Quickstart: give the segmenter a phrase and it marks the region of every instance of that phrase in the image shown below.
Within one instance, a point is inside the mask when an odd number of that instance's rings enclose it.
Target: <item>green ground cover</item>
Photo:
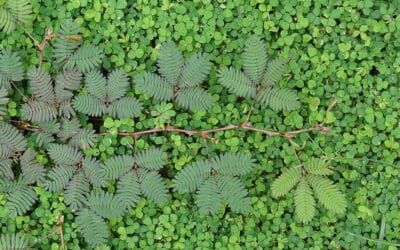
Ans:
[[[176,173],[191,162],[226,152],[250,152],[256,163],[253,170],[241,178],[249,192],[251,211],[246,214],[235,213],[228,207],[222,207],[216,215],[206,216],[199,213],[194,193],[181,194],[170,191],[168,201],[161,205],[141,196],[136,207],[122,217],[106,220],[111,235],[107,244],[110,249],[394,249],[400,248],[399,166],[399,124],[400,93],[398,89],[400,69],[400,3],[396,1],[311,0],[231,1],[180,1],[72,0],[39,1],[32,0],[33,23],[25,25],[26,33],[19,25],[9,34],[0,31],[0,50],[10,48],[21,56],[25,67],[40,64],[36,46],[28,34],[41,42],[46,28],[52,27],[54,34],[67,19],[74,19],[82,28],[83,44],[99,46],[104,53],[102,68],[109,72],[121,66],[133,79],[143,71],[156,71],[160,45],[171,38],[186,57],[198,52],[208,53],[214,65],[204,85],[216,102],[206,111],[189,111],[176,104],[166,104],[144,95],[138,88],[127,91],[142,101],[145,112],[135,119],[100,119],[95,124],[103,131],[110,131],[85,153],[104,160],[118,154],[130,154],[135,150],[156,146],[168,153],[168,159],[161,172],[169,188]],[[250,109],[252,101],[241,98],[221,86],[217,76],[218,69],[225,66],[238,68],[244,64],[241,56],[246,40],[252,33],[265,40],[270,57],[291,57],[288,67],[279,86],[297,90],[301,107],[293,111],[274,111],[256,104],[249,121],[256,127],[279,131],[290,131],[316,125],[324,121],[330,131],[328,135],[315,132],[302,133],[293,138],[299,160],[306,161],[312,157],[329,159],[334,173],[330,177],[345,195],[348,209],[340,216],[318,205],[315,216],[308,224],[299,223],[295,217],[294,191],[279,199],[273,198],[271,185],[281,175],[283,168],[295,165],[298,159],[287,138],[271,137],[245,130],[232,130],[214,134],[217,144],[208,141],[207,146],[198,138],[175,133],[152,134],[141,137],[134,143],[132,137],[118,137],[118,131],[132,129],[138,131],[164,126],[168,122],[174,127],[196,130],[203,130],[241,123]],[[39,187],[34,187],[39,199],[35,207],[25,215],[11,217],[6,208],[6,195],[0,195],[0,234],[17,233],[26,235],[32,249],[83,249],[91,249],[78,229],[73,212],[65,205],[63,192],[50,193]],[[10,117],[18,117],[20,113],[21,95],[12,91],[6,111]],[[42,164],[50,160],[43,149],[36,158]],[[43,52],[44,58],[52,58],[51,49],[48,45]],[[334,97],[337,101],[331,112],[325,112]],[[116,190],[115,183],[109,183],[106,189],[112,193]],[[55,230],[62,224],[63,237]],[[86,123],[88,119],[81,115],[80,120]],[[1,8],[7,0],[0,0]],[[28,145],[36,143],[32,139]]]

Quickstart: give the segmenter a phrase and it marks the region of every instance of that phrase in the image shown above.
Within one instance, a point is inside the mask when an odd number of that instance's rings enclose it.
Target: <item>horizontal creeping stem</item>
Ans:
[[[208,135],[211,133],[239,129],[252,131],[257,132],[264,134],[268,136],[278,136],[285,137],[290,140],[290,138],[298,134],[311,131],[317,131],[323,134],[328,134],[329,132],[328,128],[324,127],[324,123],[319,124],[314,126],[302,129],[286,132],[279,132],[262,129],[253,127],[250,122],[245,122],[239,125],[228,125],[224,127],[206,130],[192,130],[176,128],[172,127],[168,125],[164,128],[155,128],[143,131],[133,132],[119,132],[118,135],[123,136],[130,136],[136,139],[141,136],[154,133],[167,132],[173,132],[182,133],[188,135],[188,136],[199,135],[204,139],[208,138],[209,139],[213,139]],[[100,133],[100,135],[104,135],[108,133]]]

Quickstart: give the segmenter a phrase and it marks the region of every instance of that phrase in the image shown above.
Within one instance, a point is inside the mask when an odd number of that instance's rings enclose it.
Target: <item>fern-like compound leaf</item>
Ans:
[[[199,53],[200,54],[195,54],[188,58],[185,62],[181,77],[180,76],[179,83],[180,87],[191,87],[200,85],[205,80],[209,73],[212,65],[208,55]]]
[[[253,169],[255,165],[255,161],[251,157],[250,155],[241,153],[239,152],[235,153],[231,152],[228,152],[214,159],[212,164],[214,169],[219,173],[225,175],[236,176],[243,175],[249,173]]]
[[[149,171],[144,169],[140,169],[137,171],[141,187],[142,193],[149,199],[153,201],[158,204],[161,204],[167,202],[168,198],[168,190],[166,185],[163,179],[159,173],[154,171]]]
[[[35,135],[36,135],[36,139],[35,141],[37,145],[37,146],[41,147],[45,149],[47,149],[50,144],[55,142],[55,139],[53,135],[51,134],[46,133],[42,132],[36,132]]]
[[[0,155],[0,159],[5,158],[11,155],[16,152],[19,152],[25,150],[27,143],[26,139],[18,129],[7,123],[0,121]],[[4,149],[9,151],[3,151],[1,148],[6,148]]]
[[[190,87],[188,88],[184,88],[179,90],[177,94],[176,102],[183,107],[192,110],[192,111],[205,110],[209,109],[214,103],[214,99],[212,95],[206,91],[199,87]]]
[[[181,194],[185,193],[192,192],[199,188],[203,183],[210,175],[211,167],[210,161],[204,160],[200,160],[202,161],[197,161],[185,166],[185,168],[178,172],[173,180],[173,189]]]
[[[43,68],[39,66],[40,67],[32,67],[28,70],[27,75],[29,81],[29,85],[33,96],[44,102],[51,103],[55,102],[55,95],[52,80],[50,74],[43,69]]]
[[[4,31],[5,33],[10,34],[15,28],[16,24],[28,24],[31,20],[33,18],[31,1],[27,0],[7,0],[3,6],[0,6],[0,29]]]
[[[117,179],[121,177],[127,173],[128,171],[132,169],[135,163],[135,161],[133,157],[129,155],[119,155],[108,159],[104,162],[104,170],[103,170],[106,177],[110,179]]]
[[[251,201],[249,197],[248,198],[248,193],[244,185],[237,177],[221,175],[216,176],[218,189],[223,199],[228,205],[232,210],[233,212],[244,213],[248,213],[251,209]]]
[[[4,30],[2,31],[9,35],[15,28],[16,24],[13,17],[12,13],[7,9],[3,7],[0,7],[0,30]]]
[[[267,63],[267,53],[264,41],[259,38],[259,37],[255,35],[251,35],[246,41],[244,51],[242,55],[244,71],[254,83],[258,84],[261,80],[266,69]]]
[[[26,186],[22,188],[10,193],[9,194],[7,198],[6,207],[8,208],[9,212],[12,217],[19,216],[24,214],[29,210],[31,209],[32,205],[36,202],[37,198],[38,198],[36,192],[30,187]]]
[[[83,172],[79,172],[79,173],[74,175],[72,179],[66,188],[65,193],[65,204],[67,204],[72,210],[76,210],[80,208],[85,204],[87,195],[89,194],[89,183]]]
[[[28,243],[29,245],[28,239],[24,236],[23,236],[16,234],[4,234],[0,235],[0,249],[9,250],[13,250],[28,249]],[[0,9],[1,11],[1,7]]]
[[[182,70],[184,65],[184,61],[182,53],[173,41],[169,41],[161,45],[159,53],[158,63],[159,73],[164,77],[172,84],[177,84]]]
[[[50,145],[47,151],[51,159],[57,164],[74,165],[81,161],[83,157],[82,153],[76,148],[68,145],[57,144],[54,144]]]
[[[10,193],[15,192],[24,188],[27,187],[27,186],[23,178],[19,178],[15,180],[0,179],[0,193]]]
[[[300,222],[307,223],[311,221],[315,213],[315,200],[313,196],[313,193],[305,178],[301,178],[301,179],[298,184],[296,190],[294,194],[295,212],[297,218]]]
[[[276,198],[282,197],[283,196],[287,194],[299,181],[301,177],[301,169],[298,167],[293,167],[291,168],[285,169],[279,177],[273,182],[271,187],[272,191],[272,195]]]
[[[72,137],[69,142],[70,145],[80,148],[84,150],[93,147],[96,143],[98,139],[98,137],[94,130],[93,130],[86,128],[80,128]]]
[[[64,117],[70,119],[72,117],[76,116],[76,113],[72,106],[71,100],[66,100],[59,103],[58,102],[58,107],[59,111],[58,114],[60,117]]]
[[[137,88],[139,89],[147,95],[161,101],[168,101],[173,99],[174,95],[174,89],[173,85],[169,83],[158,75],[153,73],[148,72],[144,72],[142,73],[137,75],[134,79]]]
[[[80,127],[81,126],[79,120],[76,118],[74,118],[70,120],[66,119],[62,119],[61,124],[60,130],[57,135],[57,136],[63,140],[66,140],[71,138],[79,131]]]
[[[269,87],[276,86],[276,85],[281,79],[286,69],[287,59],[280,58],[276,58],[274,59],[268,63],[267,68],[264,75],[262,80],[261,83],[264,87]]]
[[[329,210],[335,213],[341,214],[345,213],[347,207],[347,203],[344,195],[332,181],[324,177],[315,175],[308,175],[307,180],[310,185],[314,191],[319,201],[325,207]]]
[[[145,150],[135,154],[134,157],[136,164],[141,167],[145,168],[149,170],[158,170],[162,168],[165,163],[167,159],[167,155],[164,151],[159,148],[153,148]]]
[[[52,192],[59,191],[65,188],[74,174],[76,169],[72,166],[68,165],[58,165],[50,171],[47,176],[48,178],[44,183],[44,188],[48,191]]]
[[[140,197],[141,191],[141,189],[138,177],[136,173],[136,171],[130,171],[119,179],[117,186],[117,193],[115,197],[118,203],[122,204],[127,210],[131,209],[132,208],[136,205]]]
[[[6,49],[0,53],[0,88],[4,88],[8,90],[12,89],[11,88],[10,82],[20,81],[24,79],[25,74],[23,65],[21,61],[21,57],[16,52],[12,52],[10,49]]]
[[[22,105],[21,109],[21,113],[27,118],[27,120],[34,122],[46,122],[55,119],[57,116],[58,111],[55,104],[51,104],[43,101],[37,100],[34,101],[31,101]]]
[[[258,99],[262,104],[271,108],[276,111],[291,111],[299,108],[300,106],[297,95],[295,91],[289,89],[285,89],[276,87],[271,87],[273,88],[268,88],[264,89],[259,92]]]
[[[45,174],[45,169],[43,165],[38,163],[36,160],[37,153],[32,149],[27,149],[21,157],[20,159],[20,163],[22,172],[21,176],[23,177],[27,185],[28,184],[43,182]]]
[[[102,191],[92,191],[88,197],[87,198],[87,204],[93,212],[94,212],[104,218],[112,218],[119,217],[123,215],[125,211],[125,207],[115,199],[114,195],[111,193]]]
[[[81,33],[81,29],[76,21],[67,20],[62,23],[60,29],[59,34],[53,43],[53,56],[57,64],[66,62],[72,56],[75,51],[81,44],[81,40],[79,35],[77,35]]]
[[[107,101],[111,103],[124,96],[129,86],[129,78],[127,73],[121,68],[113,70],[108,76],[107,89]]]
[[[106,243],[108,238],[110,235],[107,224],[105,222],[101,217],[89,209],[83,208],[78,212],[78,216],[76,217],[76,221],[79,230],[83,235],[85,239],[90,245],[95,246],[102,245]]]
[[[208,178],[199,188],[197,192],[196,201],[196,203],[199,208],[199,212],[202,214],[206,214],[210,213],[214,215],[218,213],[223,201],[221,195],[218,190],[217,180],[215,176]]]
[[[14,174],[12,168],[12,163],[13,163],[11,159],[0,159],[0,179],[4,179],[13,180],[14,178]]]
[[[10,9],[8,10],[12,13],[14,20],[14,22],[18,23],[27,24],[30,22],[33,17],[32,12],[32,8],[31,1],[27,0],[7,0],[4,7]]]
[[[228,90],[241,97],[249,98],[253,98],[255,96],[256,92],[256,88],[247,75],[242,72],[241,71],[234,68],[223,68],[218,71],[218,79],[220,84],[228,89]]]
[[[46,133],[53,134],[59,133],[60,129],[60,123],[57,122],[59,121],[53,120],[46,122],[39,122],[37,125],[39,126],[40,130]]]
[[[74,54],[70,57],[65,65],[65,67],[70,68],[76,67],[78,70],[84,73],[94,69],[98,67],[101,63],[104,56],[104,55],[101,49],[95,46],[91,45],[87,46],[82,46],[77,49]]]
[[[104,102],[107,101],[107,80],[100,71],[100,70],[96,69],[86,73],[85,76],[85,85],[89,93],[94,96],[98,98]]]
[[[128,96],[130,97],[123,97],[120,99],[116,101],[111,103],[107,111],[110,116],[121,119],[124,118],[131,118],[136,117],[140,115],[143,108],[142,104],[136,98],[132,97]]]
[[[7,113],[7,109],[6,104],[9,102],[8,93],[7,89],[4,88],[0,88],[0,120],[2,120],[4,115]]]
[[[303,164],[306,171],[310,174],[326,176],[326,175],[330,175],[334,172],[329,168],[329,165],[327,161],[323,159],[315,158],[311,158],[308,160]]]
[[[85,157],[82,162],[82,168],[84,172],[86,177],[93,186],[98,187],[102,187],[106,186],[107,182],[107,180],[104,174],[104,166],[101,162],[94,158],[90,157]]]
[[[73,91],[79,89],[81,82],[83,77],[81,72],[80,72],[75,68],[66,68],[58,74],[56,79],[55,82],[55,89],[56,99],[58,103],[69,101],[74,95]]]
[[[104,102],[101,100],[91,95],[79,95],[74,98],[72,102],[73,107],[78,111],[87,115],[97,117],[101,116],[106,112],[107,108]]]

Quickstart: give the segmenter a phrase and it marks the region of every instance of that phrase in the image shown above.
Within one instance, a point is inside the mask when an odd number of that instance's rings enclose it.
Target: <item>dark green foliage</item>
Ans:
[[[183,56],[181,52],[173,41],[169,41],[165,43],[160,47],[159,58],[157,63],[160,74],[170,83],[177,83],[180,77],[182,70],[184,66],[184,61]]]
[[[81,28],[77,23],[70,20],[65,20],[60,28],[59,34],[56,38],[52,45],[53,45],[53,56],[56,63],[63,63],[67,61],[69,57],[71,57],[76,49],[81,45],[81,39],[79,35],[81,32]]]
[[[305,178],[303,178],[305,177],[301,178],[296,190],[294,194],[295,212],[296,215],[299,221],[306,223],[310,222],[314,216],[315,212],[315,199],[314,199],[312,191]]]
[[[7,89],[3,88],[0,88],[0,120],[2,120],[4,115],[6,114],[7,108],[6,109],[5,104],[7,104],[9,100],[9,98],[7,98],[8,94],[8,93]]]
[[[261,102],[263,104],[270,107],[275,110],[292,110],[296,109],[299,105],[299,102],[297,101],[297,97],[296,93],[292,90],[288,89],[283,89],[275,87],[270,87],[260,91],[258,94],[257,100]]]
[[[164,203],[168,200],[168,191],[163,179],[160,174],[154,171],[148,171],[143,169],[139,169],[137,175],[138,173],[138,178],[141,185],[141,189],[143,194],[148,198],[159,204]]]
[[[152,73],[146,72],[136,75],[134,81],[139,89],[148,95],[156,99],[163,101],[170,101],[174,100],[181,106],[190,110],[205,110],[209,108],[213,105],[214,101],[213,97],[206,91],[199,87],[208,75],[212,65],[207,54],[196,54],[185,60],[184,61],[182,53],[178,48],[171,40],[161,45],[158,61],[158,68],[162,77]]]
[[[30,101],[22,105],[21,112],[28,120],[29,120],[33,122],[42,122],[49,121],[56,118],[57,116],[57,109],[55,104],[50,104],[46,102],[42,101]]]
[[[134,79],[134,81],[136,85],[136,87],[140,89],[150,96],[161,101],[169,101],[173,99],[174,95],[174,87],[168,82],[164,79],[158,75],[153,73],[147,72],[143,72],[142,74],[138,74]]]
[[[180,193],[186,193],[191,192],[197,189],[197,202],[200,212],[209,212],[216,215],[221,204],[226,203],[234,212],[247,213],[251,206],[250,200],[247,196],[247,191],[241,181],[236,177],[248,173],[254,166],[254,160],[250,157],[241,153],[227,153],[210,160],[197,161],[187,166],[174,177],[173,184],[173,188]],[[209,203],[213,201],[218,204]]]
[[[2,234],[0,237],[0,249],[9,250],[16,250],[27,249],[28,247],[28,241],[26,237],[15,234]]]
[[[99,215],[104,218],[113,218],[117,217],[122,216],[125,211],[125,207],[120,203],[118,201],[112,193],[102,191],[98,191],[96,192],[91,192],[89,196],[87,198],[87,204],[93,212]]]
[[[203,83],[206,79],[210,71],[212,64],[208,55],[206,54],[194,54],[186,60],[184,68],[182,71],[182,74],[179,80],[179,86],[184,87],[197,86]]]
[[[44,102],[53,103],[54,103],[55,99],[53,85],[52,80],[50,74],[45,71],[42,67],[33,67],[29,69],[27,73],[27,77],[29,81],[29,85],[33,96]]]
[[[251,201],[249,197],[247,197],[248,193],[243,183],[239,179],[232,176],[226,175],[220,175],[216,177],[217,181],[218,189],[222,197],[224,202],[230,207],[233,212],[242,213],[248,213],[251,208]]]
[[[49,192],[59,191],[65,188],[74,174],[75,172],[75,167],[68,165],[56,165],[47,175],[48,179],[44,182],[44,186],[46,190],[51,191]]]
[[[254,98],[254,97],[256,93],[256,87],[251,81],[244,73],[237,69],[233,68],[223,68],[218,71],[218,75],[219,81],[222,85],[237,95],[241,97],[250,98]],[[236,84],[231,84],[234,83]]]
[[[273,183],[271,187],[272,191],[272,195],[276,198],[282,197],[283,196],[287,194],[298,182],[301,178],[301,169],[298,167],[294,167],[283,170],[281,176],[276,179]]]
[[[106,224],[102,218],[88,209],[84,208],[79,211],[76,220],[79,229],[82,233],[88,243],[93,246],[101,245],[106,243],[110,233]]]
[[[98,187],[103,187],[106,185],[107,181],[106,176],[105,178],[104,173],[102,170],[104,169],[104,165],[97,160],[97,159],[89,157],[85,157],[82,162],[82,168],[84,172],[86,177],[93,186]]]
[[[152,170],[158,170],[162,168],[165,163],[167,159],[167,154],[159,148],[152,148],[147,150],[141,151],[135,154],[134,157],[135,163],[140,167],[147,168],[145,169]]]
[[[76,210],[79,208],[81,208],[86,201],[86,197],[88,196],[89,190],[89,183],[83,172],[79,172],[79,173],[74,175],[74,176],[67,187],[65,193],[65,202],[72,210]]]
[[[14,174],[12,168],[12,160],[7,158],[8,159],[1,159],[0,162],[0,178],[2,179],[6,179],[10,180],[14,179]]]
[[[73,100],[73,107],[80,112],[81,112],[90,116],[93,116],[98,117],[106,113],[107,108],[105,104],[101,100],[94,97],[90,95],[83,95],[81,96],[76,96]]]
[[[27,144],[26,140],[20,131],[11,125],[7,123],[0,121],[0,159],[4,159],[15,154],[17,152],[23,151],[25,148]]]
[[[23,178],[26,184],[41,183],[44,179],[45,173],[45,169],[43,165],[38,163],[35,158],[36,158],[37,154],[33,149],[27,149],[23,154],[20,159],[21,171],[22,171],[21,175]]]
[[[329,168],[327,161],[325,160],[315,158],[311,158],[301,165],[287,169],[273,183],[271,187],[273,196],[277,198],[285,195],[297,185],[294,198],[296,211],[295,211],[297,219],[304,223],[309,223],[315,214],[315,200],[311,193],[315,193],[315,195],[321,204],[329,210],[335,213],[342,214],[346,211],[347,205],[345,197],[332,181],[323,176],[329,175],[333,173]]]
[[[12,217],[25,214],[29,210],[31,209],[32,205],[36,202],[37,198],[37,194],[31,187],[27,186],[23,178],[19,178],[18,180],[10,181],[11,180],[0,179],[0,192],[7,194],[7,201],[5,205],[8,208],[9,214]]]
[[[118,203],[122,204],[124,206],[128,209],[130,209],[134,207],[137,203],[139,199],[141,193],[141,189],[138,177],[136,173],[137,172],[131,171],[121,177],[118,183],[117,189],[117,193],[115,197]]]
[[[177,173],[173,181],[173,186],[174,190],[182,194],[185,193],[192,192],[199,188],[205,180],[209,177],[211,169],[211,165],[209,161],[205,160],[201,161],[197,161],[192,163],[188,165],[183,169]]]
[[[208,214],[209,213],[213,215],[217,214],[222,203],[222,197],[220,193],[218,191],[217,180],[215,176],[213,176],[209,178],[198,188],[196,199],[196,204],[198,205],[200,213],[204,214]]]
[[[86,75],[85,82],[89,95],[78,96],[74,98],[73,103],[74,108],[83,113],[93,116],[100,116],[104,114],[108,114],[114,117],[121,118],[129,118],[138,116],[141,112],[142,108],[142,104],[136,99],[132,97],[123,97],[127,92],[129,85],[129,79],[127,74],[121,69],[117,69],[110,73],[107,80],[98,70],[91,71]]]
[[[82,46],[77,49],[67,60],[65,64],[65,68],[73,69],[75,66],[79,71],[84,72],[88,72],[92,69],[97,68],[101,63],[104,56],[100,48],[97,47],[92,45],[88,45],[90,46]]]
[[[336,213],[341,214],[345,212],[347,207],[347,203],[344,194],[340,192],[340,191],[332,181],[326,178],[319,176],[311,175],[306,178],[308,182],[314,191],[319,201],[329,210]]]
[[[101,63],[104,56],[102,50],[95,46],[91,45],[85,46],[87,45],[82,46],[81,36],[79,34],[81,29],[77,23],[72,21],[64,21],[61,27],[60,33],[52,45],[54,46],[53,55],[56,63],[64,64],[64,68],[71,70],[75,68],[84,73],[94,69],[98,67]]]
[[[104,172],[106,177],[110,179],[117,179],[123,176],[130,170],[133,168],[135,162],[133,157],[128,155],[124,155],[120,156],[116,156],[108,159],[104,162]]]
[[[228,152],[215,158],[212,164],[213,168],[218,172],[224,175],[239,176],[247,174],[252,171],[255,166],[255,160],[251,156],[247,154],[239,153]]]
[[[33,18],[31,1],[27,0],[4,0],[0,6],[0,30],[2,30],[8,34],[12,33],[17,25],[22,25],[30,23],[32,18]]]
[[[300,104],[297,99],[297,95],[294,91],[280,88],[276,86],[281,79],[286,69],[287,60],[279,58],[268,62],[265,44],[260,38],[254,35],[250,35],[246,41],[244,51],[242,54],[244,72],[233,68],[223,68],[219,69],[218,74],[219,82],[235,94],[242,97],[251,98],[258,100],[265,106],[269,107],[276,111],[284,110],[289,111],[297,109]]]
[[[248,75],[252,82],[259,83],[264,74],[267,64],[268,59],[264,41],[260,40],[256,35],[250,35],[245,44],[245,47],[242,55],[244,72]],[[271,64],[269,62],[268,67],[269,68]]]
[[[318,175],[322,175],[324,176],[333,174],[333,172],[329,167],[329,165],[327,161],[322,159],[315,158],[311,158],[303,164],[306,171],[310,174]]]
[[[24,79],[24,70],[23,65],[21,61],[21,57],[15,52],[13,52],[9,49],[1,51],[0,56],[0,88],[4,88],[8,90],[11,88],[11,82],[20,81]],[[2,8],[0,6],[0,12]]]
[[[83,156],[80,151],[76,148],[68,145],[54,144],[53,144],[49,146],[48,151],[50,158],[57,164],[74,165],[81,161],[81,160]]]
[[[286,70],[288,60],[286,59],[280,58],[276,58],[269,62],[269,63],[261,82],[257,81],[260,82],[262,86],[267,87],[265,88],[276,86],[276,85],[282,78],[282,77]]]
[[[74,110],[71,104],[71,99],[74,95],[73,91],[78,90],[80,86],[82,78],[82,73],[75,68],[69,69],[68,67],[58,74],[55,83],[55,90],[56,100],[59,105],[59,116],[65,117],[69,119],[72,116],[76,115]]]
[[[214,100],[212,96],[203,89],[199,87],[191,87],[193,88],[189,88],[181,89],[178,93],[176,100],[177,103],[183,107],[192,110],[205,110],[210,107],[211,107],[214,102]]]

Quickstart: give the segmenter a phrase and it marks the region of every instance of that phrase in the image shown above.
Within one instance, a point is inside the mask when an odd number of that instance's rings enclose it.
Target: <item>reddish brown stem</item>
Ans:
[[[211,129],[207,130],[192,130],[176,128],[172,127],[168,125],[163,129],[159,128],[155,128],[147,130],[135,132],[119,132],[118,135],[123,136],[130,136],[136,139],[141,136],[155,133],[166,132],[174,132],[181,133],[185,134],[189,136],[198,135],[205,139],[212,139],[208,134],[219,132],[232,130],[239,129],[257,132],[264,134],[268,136],[280,136],[289,139],[294,136],[298,134],[307,132],[312,131],[317,131],[323,134],[328,134],[329,130],[321,124],[307,128],[286,132],[279,132],[262,129],[253,127],[250,123],[246,122],[240,125],[228,125],[224,127]],[[105,132],[104,133],[100,133],[100,135],[104,135],[108,133]]]

